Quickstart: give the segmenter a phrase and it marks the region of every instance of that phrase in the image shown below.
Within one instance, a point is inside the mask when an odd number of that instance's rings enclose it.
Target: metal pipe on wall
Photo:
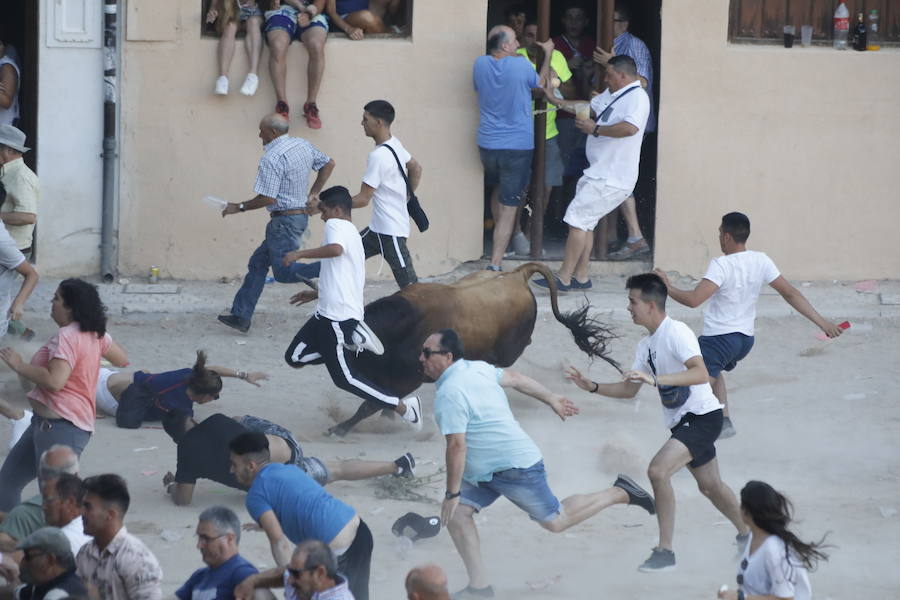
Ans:
[[[118,89],[117,77],[118,53],[118,38],[117,25],[118,7],[117,0],[104,0],[104,44],[103,51],[104,71],[103,75],[104,83],[104,122],[102,158],[103,162],[103,180],[100,253],[100,274],[103,281],[109,283],[115,279],[117,269],[116,236],[116,190],[117,136],[116,120]]]

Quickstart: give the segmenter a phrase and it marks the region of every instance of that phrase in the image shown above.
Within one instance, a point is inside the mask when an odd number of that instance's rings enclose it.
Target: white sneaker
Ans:
[[[415,431],[420,431],[422,428],[422,416],[421,403],[418,397],[414,396],[404,399],[406,410],[402,417],[409,422]]]
[[[23,418],[17,420],[9,419],[12,425],[12,429],[8,447],[11,450],[16,444],[30,425],[33,414],[31,411],[25,409]]]
[[[368,351],[380,356],[384,354],[384,347],[375,333],[366,325],[364,321],[359,321],[357,326],[352,335],[350,343],[344,343],[345,348],[353,352]]]
[[[249,73],[246,78],[240,90],[241,94],[248,96],[252,96],[257,92],[259,80],[257,74]]]
[[[227,76],[221,76],[216,80],[215,89],[215,94],[220,95],[227,95],[229,90],[229,82]]]

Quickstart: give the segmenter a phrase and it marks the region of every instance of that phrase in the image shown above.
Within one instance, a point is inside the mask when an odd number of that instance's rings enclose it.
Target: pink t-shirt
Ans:
[[[63,327],[43,346],[32,357],[30,364],[41,367],[48,367],[50,360],[56,358],[64,360],[70,365],[72,371],[64,387],[59,392],[51,392],[36,386],[29,394],[29,398],[43,404],[84,431],[93,432],[95,417],[95,395],[101,357],[110,347],[112,339],[107,332],[102,339],[94,332],[82,332],[78,323],[74,322]]]

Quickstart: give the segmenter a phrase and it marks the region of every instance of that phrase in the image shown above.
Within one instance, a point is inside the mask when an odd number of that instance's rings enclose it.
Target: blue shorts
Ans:
[[[309,25],[301,28],[297,22],[298,11],[290,6],[281,6],[279,9],[265,12],[265,24],[264,29],[265,33],[276,30],[283,30],[288,34],[291,40],[299,40],[306,31],[314,27],[322,27],[327,33],[328,29],[328,23],[325,15],[319,14],[312,18]]]
[[[503,205],[517,207],[521,205],[526,195],[527,188],[531,176],[532,150],[487,149],[479,147],[479,151],[484,170],[486,183],[491,186],[499,184],[500,188],[499,202]]]
[[[737,332],[731,333],[713,336],[700,336],[698,340],[704,362],[710,377],[716,378],[724,371],[732,371],[738,362],[747,356],[754,344],[754,337]]]
[[[494,473],[490,481],[480,482],[475,486],[463,480],[461,490],[461,503],[474,508],[477,512],[493,503],[501,495],[529,514],[531,519],[541,523],[551,522],[560,514],[561,505],[548,486],[542,459],[530,467],[522,469],[514,468]]]
[[[240,22],[246,21],[252,17],[258,17],[262,18],[263,14],[257,6],[248,7],[240,6],[239,17]]]

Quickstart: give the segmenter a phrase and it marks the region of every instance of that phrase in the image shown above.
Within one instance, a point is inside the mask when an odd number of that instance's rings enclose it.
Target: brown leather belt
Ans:
[[[299,208],[301,209],[278,210],[270,211],[270,217],[274,217],[287,216],[295,215],[308,214],[307,208]]]

